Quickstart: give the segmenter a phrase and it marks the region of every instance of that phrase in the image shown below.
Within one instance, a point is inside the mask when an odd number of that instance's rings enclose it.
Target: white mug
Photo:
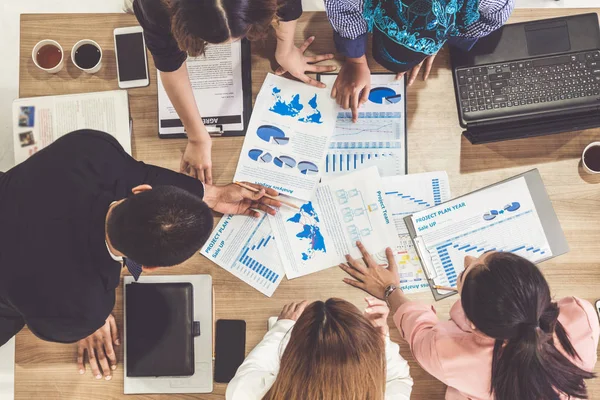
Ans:
[[[600,149],[600,141],[596,141],[598,142],[593,142],[587,145],[585,149],[583,150],[582,155],[582,164],[585,171],[590,174],[600,174],[600,170],[596,170],[592,169],[586,164],[585,157],[586,153],[593,147],[599,147]],[[600,163],[600,160],[597,161]]]
[[[64,52],[62,46],[57,42],[53,40],[47,39],[39,42],[35,45],[32,51],[32,58],[35,65],[40,69],[46,72],[54,74],[57,73],[63,69],[65,62]],[[59,49],[61,54],[61,59],[59,63],[55,66],[51,68],[45,68],[41,66],[38,62],[37,57],[38,52],[45,46],[48,45],[53,46]]]
[[[102,65],[102,61],[103,55],[102,50],[99,44],[92,40],[88,39],[84,39],[77,42],[73,47],[71,53],[71,58],[74,65],[81,70],[87,73],[92,74],[96,73],[101,69]],[[83,68],[76,63],[75,57],[76,53],[79,48],[85,44],[89,44],[94,46],[98,49],[100,53],[100,57],[97,64],[90,68]]]

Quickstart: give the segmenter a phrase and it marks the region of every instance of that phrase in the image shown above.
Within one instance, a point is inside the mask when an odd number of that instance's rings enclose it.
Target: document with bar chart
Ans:
[[[325,162],[325,175],[334,175],[343,174],[376,165],[381,176],[405,175],[406,171],[406,121],[405,80],[395,81],[395,74],[373,74],[370,79],[372,84],[367,102],[359,108],[358,122],[352,122],[352,113],[348,110],[344,110],[338,107],[336,124]],[[333,86],[337,75],[325,74],[319,76],[320,80],[327,84],[328,88]]]
[[[434,172],[388,177],[382,178],[384,183],[386,202],[390,209],[393,217],[398,235],[408,235],[408,231],[404,219],[407,216],[450,200],[451,196],[448,176],[445,171]]]
[[[281,282],[284,272],[282,264],[269,221],[266,214],[258,218],[243,216],[224,215],[200,253],[257,290],[270,297]]]
[[[525,178],[520,177],[453,200],[438,206],[412,214],[406,221],[420,256],[427,275],[437,285],[456,287],[459,275],[464,268],[464,257],[469,256],[478,257],[487,252],[494,251],[515,253],[535,263],[551,257],[552,252]],[[438,291],[443,295],[448,293]]]

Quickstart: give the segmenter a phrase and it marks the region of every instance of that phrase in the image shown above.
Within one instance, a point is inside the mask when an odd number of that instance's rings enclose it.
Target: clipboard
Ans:
[[[515,176],[488,186],[452,200],[466,199],[471,195],[520,178],[524,177],[528,188],[552,254],[537,262],[542,262],[568,252],[569,246],[565,237],[563,231],[553,207],[538,169],[534,169],[529,171]],[[412,215],[403,218],[405,222],[414,245],[421,261],[422,266],[434,298],[438,301],[456,294],[455,292],[451,293],[441,293],[436,289],[433,288],[434,284],[435,273],[429,270],[428,266],[424,260],[431,260],[431,256],[427,250],[423,239],[417,232],[415,226],[412,221]],[[443,208],[446,203],[442,203],[441,205],[433,207],[429,210],[435,210],[439,208]]]
[[[405,174],[408,174],[408,152],[407,143],[408,145],[407,137],[408,133],[407,126],[407,121],[408,117],[407,112],[407,85],[406,78],[404,75],[403,79],[404,85],[404,107],[403,111],[404,127],[404,139],[402,144],[404,151],[404,166]],[[340,74],[336,72],[337,73],[317,73],[317,80],[321,83],[321,76],[336,76]],[[395,77],[396,73],[384,72],[371,72],[371,75],[388,75],[391,77]]]
[[[203,122],[211,137],[220,137],[245,136],[252,111],[252,89],[251,66],[251,45],[249,40],[245,38],[241,40],[241,56],[242,96],[243,108],[240,122],[239,116],[212,116],[202,117]],[[159,111],[158,128],[158,132],[159,138],[167,139],[172,138],[186,138],[185,127],[179,118],[160,120],[160,104],[158,104]],[[244,126],[242,130],[226,130],[225,124],[240,123]],[[180,132],[163,134],[160,128],[180,128]]]

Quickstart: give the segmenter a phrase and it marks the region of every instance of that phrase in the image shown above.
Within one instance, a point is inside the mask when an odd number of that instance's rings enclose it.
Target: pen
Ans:
[[[293,203],[287,202],[278,198],[278,196],[273,196],[266,194],[265,193],[264,197],[277,201],[281,202],[282,204],[286,205],[295,209],[299,209],[299,207]],[[253,187],[240,182],[234,182],[234,184],[251,191],[255,193],[259,192],[260,190]]]
[[[433,288],[437,290],[451,291],[458,292],[458,290],[459,289],[450,287],[434,285]]]

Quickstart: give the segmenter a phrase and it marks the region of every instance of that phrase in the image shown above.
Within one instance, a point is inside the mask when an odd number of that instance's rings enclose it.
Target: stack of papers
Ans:
[[[353,124],[348,113],[341,111],[330,96],[330,89],[320,89],[269,74],[257,98],[244,143],[234,180],[256,183],[277,190],[299,208],[283,206],[275,216],[264,215],[259,218],[225,215],[200,253],[267,296],[272,295],[284,277],[292,279],[323,270],[343,262],[347,254],[361,258],[356,242],[361,241],[380,263],[386,263],[385,248],[395,248],[402,287],[407,292],[427,290],[428,285],[403,219],[407,215],[447,201],[451,196],[446,172],[406,175],[404,82],[394,80],[392,75],[374,75],[369,101],[361,110],[358,123]]]

